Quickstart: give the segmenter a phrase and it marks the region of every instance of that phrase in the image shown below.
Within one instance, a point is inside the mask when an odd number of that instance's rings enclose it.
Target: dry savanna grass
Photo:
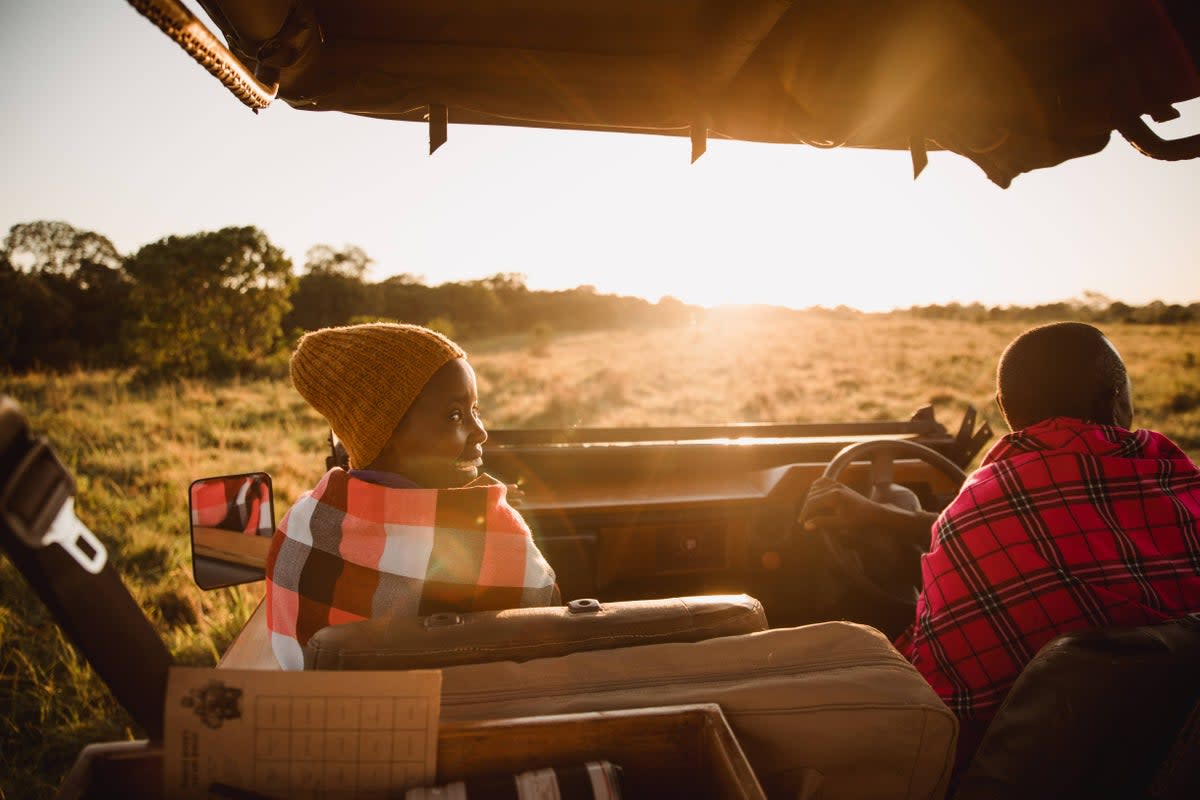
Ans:
[[[953,430],[970,404],[999,431],[1004,427],[992,401],[995,357],[1024,324],[917,320],[899,315],[831,317],[766,311],[721,314],[692,327],[563,335],[540,330],[535,336],[464,342],[479,374],[481,400],[489,427],[677,425],[759,421],[841,421],[906,418],[917,408],[931,402],[940,421]],[[327,429],[285,381],[180,382],[151,389],[135,388],[124,373],[4,376],[0,388],[22,404],[35,430],[47,436],[78,479],[78,514],[104,542],[127,585],[180,662],[212,665],[262,595],[260,586],[202,592],[192,583],[187,532],[187,485],[196,477],[255,470],[271,472],[280,513],[323,472]],[[82,663],[7,560],[0,561],[0,798],[49,797],[80,748],[89,741],[129,738],[139,734],[86,664]],[[1169,433],[1196,458],[1200,453],[1200,326],[1109,326],[1107,332],[1130,364],[1140,425]]]
[[[643,331],[609,331],[556,337],[534,358],[527,349],[480,345],[471,356],[479,374],[481,401],[493,426],[538,426],[681,425],[755,421],[812,422],[907,418],[917,408],[930,403],[946,427],[956,427],[966,406],[972,406],[999,431],[1005,428],[993,401],[995,362],[1001,350],[1027,324],[916,320],[900,316],[862,316],[830,319],[814,315],[777,315],[768,311],[758,315],[731,313],[697,326]],[[1168,432],[1192,452],[1200,452],[1200,327],[1110,326],[1107,331],[1129,363],[1141,425]]]

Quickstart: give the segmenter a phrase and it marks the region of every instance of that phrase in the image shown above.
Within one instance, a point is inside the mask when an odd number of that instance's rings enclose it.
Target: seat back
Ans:
[[[576,600],[565,606],[538,607],[467,613],[446,613],[423,617],[386,617],[327,627],[317,632],[304,646],[305,670],[376,670],[437,668],[494,661],[524,661],[576,652],[672,642],[692,642],[765,630],[768,624],[761,603],[748,595],[723,595],[601,603],[595,600]]]
[[[1167,757],[1159,767],[1147,793],[1154,800],[1194,800],[1200,796],[1200,701],[1192,709]]]
[[[441,720],[446,723],[708,703],[718,703],[768,797],[795,800],[943,800],[953,761],[958,724],[954,716],[912,664],[876,629],[848,622],[829,622],[794,628],[780,628],[689,643],[671,643],[574,653],[552,658],[462,665],[443,669]]]
[[[1085,630],[1060,636],[1045,646],[1022,671],[963,774],[954,800],[990,800],[994,798],[1143,797],[1167,756],[1188,715],[1200,697],[1200,614],[1174,621],[1140,627]]]

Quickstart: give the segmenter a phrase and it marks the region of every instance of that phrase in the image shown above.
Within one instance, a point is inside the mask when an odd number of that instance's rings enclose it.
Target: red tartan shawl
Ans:
[[[324,626],[393,614],[424,616],[441,611],[470,611],[548,605],[559,602],[554,573],[534,543],[526,522],[506,501],[507,486],[498,485],[458,489],[393,488],[358,479],[335,467],[289,509],[273,538],[266,566],[267,623],[275,655],[284,669],[303,669],[302,645]]]
[[[1043,645],[1060,633],[1097,626],[1150,624],[1200,611],[1200,471],[1168,438],[1149,430],[1132,431],[1056,417],[1004,437],[990,451],[934,525],[931,550],[922,560],[923,590],[918,599],[915,624],[895,642],[961,720],[986,720],[992,717],[1021,669]]]

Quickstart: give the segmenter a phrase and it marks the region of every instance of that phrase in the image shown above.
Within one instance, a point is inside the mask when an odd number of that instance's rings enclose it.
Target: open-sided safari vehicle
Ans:
[[[601,759],[622,764],[627,797],[940,797],[947,791],[955,752],[955,718],[879,630],[894,632],[913,614],[912,554],[887,548],[875,537],[817,538],[797,534],[796,508],[816,475],[831,474],[877,497],[939,509],[963,479],[961,468],[992,435],[986,425],[974,430],[971,413],[953,435],[923,409],[909,421],[707,428],[494,431],[485,464],[494,476],[526,487],[523,511],[571,602],[562,607],[390,619],[336,625],[320,631],[305,647],[306,666],[340,682],[349,670],[442,670],[438,774],[444,781]],[[960,797],[1139,795],[1152,784],[1162,797],[1185,796],[1195,788],[1195,728],[1183,724],[1196,701],[1200,632],[1180,625],[1074,634],[1054,642],[1029,666],[954,795]],[[104,557],[102,547],[73,516],[71,478],[46,441],[29,430],[17,406],[5,398],[0,408],[5,549],[115,694],[152,738],[147,741],[89,745],[62,787],[60,797],[164,796],[163,703],[171,657]],[[253,473],[199,479],[189,489],[195,577],[206,588],[259,579],[274,514],[268,475]],[[261,605],[223,656],[217,669],[278,671]],[[210,787],[212,797],[311,796],[311,783],[293,780]]]
[[[306,665],[318,671],[441,669],[442,747],[470,740],[486,751],[500,735],[527,743],[524,767],[543,767],[559,731],[620,711],[635,720],[581,758],[616,758],[639,727],[665,772],[648,783],[659,796],[942,797],[950,787],[958,726],[952,714],[888,641],[912,615],[914,554],[870,536],[797,536],[796,512],[814,478],[829,473],[883,500],[940,510],[964,479],[962,471],[992,436],[970,413],[951,431],[924,408],[907,421],[691,428],[491,431],[484,469],[525,491],[522,509],[570,604],[559,608],[347,624],[324,629],[306,647]],[[1116,130],[1150,157],[1172,159],[1200,156],[1200,137],[1164,142],[1141,119],[1170,119],[1173,104],[1200,95],[1200,14],[1188,0],[827,2],[453,2],[202,1],[229,47],[171,0],[130,0],[247,104],[258,108],[278,98],[299,109],[342,111],[429,125],[432,150],[460,123],[672,134],[690,138],[693,159],[702,155],[708,135],[771,142],[907,149],[918,174],[930,149],[949,149],[971,159],[1002,187],[1019,173],[1098,151]],[[953,792],[956,797],[1192,796],[1197,789],[1200,633],[1182,624],[1143,629],[1083,632],[1054,641],[1029,665]],[[161,795],[162,706],[170,657],[72,512],[70,477],[11,402],[0,416],[0,474],[5,548],[151,740],[85,753],[62,790],[65,796]],[[202,478],[190,490],[196,580],[206,588],[259,579],[273,510],[267,475]],[[686,783],[716,755],[685,756],[661,746],[688,726],[660,724],[670,706],[730,729],[722,776]],[[221,659],[222,669],[277,670],[260,608]],[[554,735],[521,738],[529,719],[555,719]],[[213,796],[245,796],[243,787],[212,788]],[[107,624],[95,623],[96,596],[103,597]],[[694,706],[718,704],[717,722]]]

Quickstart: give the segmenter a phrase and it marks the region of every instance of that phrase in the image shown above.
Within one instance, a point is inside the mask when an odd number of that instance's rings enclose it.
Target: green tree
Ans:
[[[74,274],[69,287],[63,291],[71,305],[71,331],[89,355],[90,363],[104,365],[121,363],[123,353],[119,343],[119,333],[129,313],[129,297],[133,282],[123,267],[114,269],[92,262],[83,262]]]
[[[0,366],[6,365],[10,366],[18,346],[18,330],[24,321],[24,303],[20,302],[21,276],[8,262],[6,258],[0,255]]]
[[[321,328],[348,324],[356,317],[379,315],[379,309],[371,303],[364,280],[364,275],[372,261],[362,249],[352,246],[337,250],[321,243],[311,248],[306,253],[305,273],[299,280],[295,294],[291,297],[292,309],[283,322],[286,330],[315,330]]]
[[[326,244],[319,244],[312,247],[307,251],[305,261],[305,273],[338,275],[363,281],[367,271],[373,261],[360,247],[349,245],[338,251]]]
[[[283,343],[282,319],[290,307],[289,297],[294,287],[291,261],[255,227],[232,227],[213,232],[169,237],[141,248],[125,265],[135,282],[129,301],[137,316],[128,327],[132,354],[144,377],[219,376],[252,371],[262,360],[278,351]]]
[[[13,268],[27,272],[53,274],[71,277],[85,262],[117,270],[122,265],[122,258],[110,240],[95,232],[78,229],[63,221],[36,221],[12,226],[0,247],[0,254]]]
[[[81,364],[95,366],[118,363],[120,356],[118,333],[126,311],[129,282],[121,267],[123,259],[106,237],[94,232],[77,229],[62,221],[40,221],[13,225],[0,246],[0,361],[16,370],[38,367],[61,368]]]
[[[82,356],[79,344],[70,334],[71,308],[68,300],[48,286],[44,276],[8,269],[0,273],[0,362],[13,370],[20,371],[36,368],[61,368],[80,361]]]
[[[510,272],[495,274],[478,282],[490,291],[496,300],[495,317],[490,324],[490,329],[497,333],[513,332],[527,329],[535,323],[530,314],[531,309],[530,294],[526,284],[527,277],[523,273]]]
[[[677,298],[669,295],[663,295],[656,304],[656,315],[655,320],[658,324],[671,326],[691,323],[695,317],[695,309],[687,305]]]
[[[371,287],[372,306],[378,315],[406,322],[415,323],[423,322],[437,316],[432,300],[435,290],[424,283],[422,277],[404,273],[387,278]]]

